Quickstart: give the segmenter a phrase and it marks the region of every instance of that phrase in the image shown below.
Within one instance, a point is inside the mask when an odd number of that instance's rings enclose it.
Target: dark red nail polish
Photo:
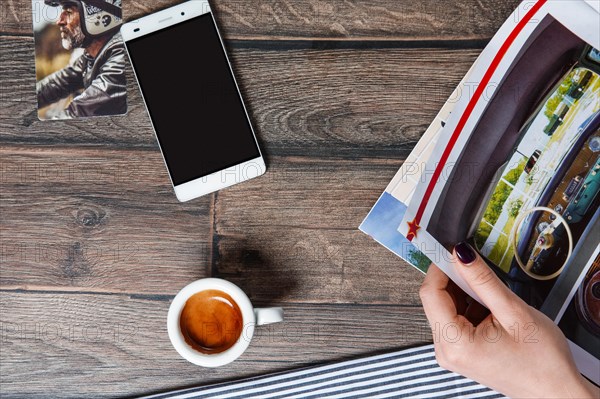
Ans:
[[[472,263],[477,259],[477,255],[474,249],[466,242],[461,242],[455,246],[455,251],[459,261],[465,265],[468,265]]]

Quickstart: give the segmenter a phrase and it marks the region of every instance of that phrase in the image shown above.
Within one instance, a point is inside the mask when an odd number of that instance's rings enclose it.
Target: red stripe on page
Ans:
[[[423,215],[435,187],[441,175],[443,169],[459,137],[463,130],[475,107],[499,65],[513,43],[527,24],[539,10],[548,0],[538,0],[532,8],[518,24],[508,37],[494,58],[467,106],[441,157],[427,188],[414,220],[409,223],[409,231],[406,237],[411,241],[415,238]]]

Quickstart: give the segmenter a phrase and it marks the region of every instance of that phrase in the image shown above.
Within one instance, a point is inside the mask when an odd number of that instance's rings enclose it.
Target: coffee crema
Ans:
[[[195,294],[188,299],[180,314],[180,328],[186,343],[199,352],[206,354],[217,354],[225,351],[234,346],[242,334],[243,326],[243,318],[241,310],[235,301],[226,293],[219,290],[206,290]]]

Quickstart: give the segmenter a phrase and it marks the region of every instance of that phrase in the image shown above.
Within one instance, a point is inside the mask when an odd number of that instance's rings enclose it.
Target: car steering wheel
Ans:
[[[515,259],[523,271],[531,278],[542,281],[547,281],[556,278],[562,272],[569,260],[572,254],[573,246],[574,242],[571,230],[563,216],[553,209],[539,206],[529,209],[521,214],[516,221],[511,233],[510,239],[513,248]],[[562,266],[555,272],[547,276],[534,273],[531,271],[533,264],[532,260],[534,253],[538,253],[542,250],[551,248],[554,244],[554,240],[551,234],[556,227],[556,222],[559,222],[565,226],[569,242],[569,247],[567,257]],[[546,239],[539,245],[537,239],[529,261],[525,264],[518,253],[517,244],[517,233],[520,229],[527,216],[537,211],[548,212],[557,217],[556,220],[537,236],[542,237]]]

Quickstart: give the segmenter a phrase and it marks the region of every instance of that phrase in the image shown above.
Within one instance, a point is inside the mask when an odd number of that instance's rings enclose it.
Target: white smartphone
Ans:
[[[264,174],[266,167],[214,18],[208,2],[204,0],[192,0],[124,24],[121,29],[123,39],[177,197],[180,201],[184,202]]]

